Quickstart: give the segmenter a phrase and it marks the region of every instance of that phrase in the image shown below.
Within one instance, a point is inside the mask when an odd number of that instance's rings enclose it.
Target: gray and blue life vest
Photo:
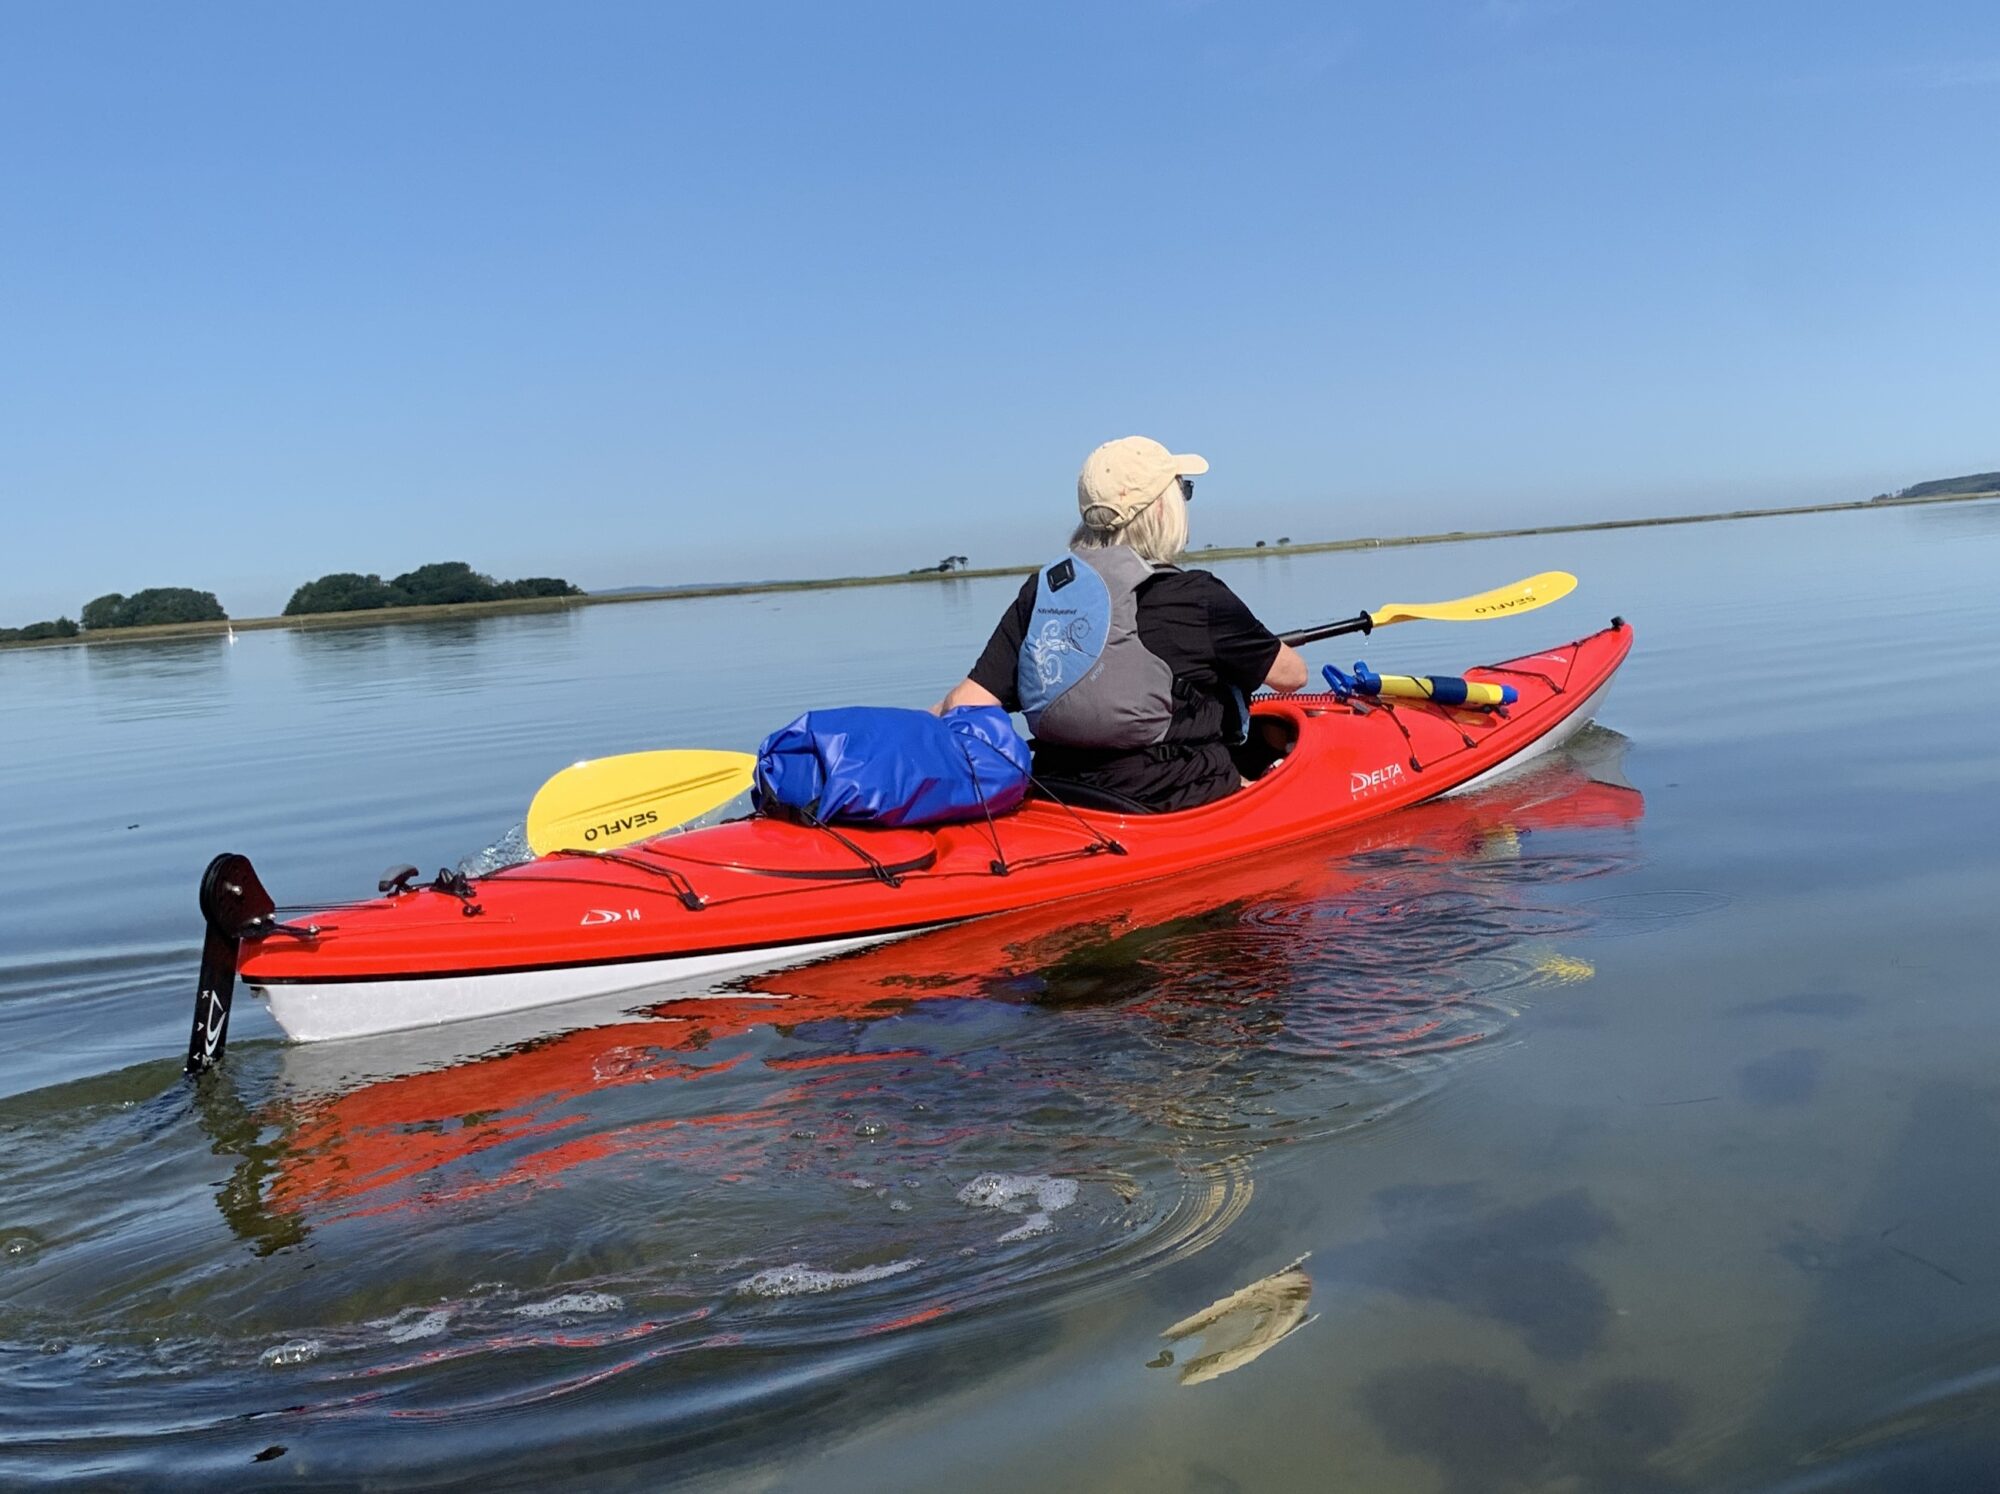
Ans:
[[[1164,741],[1174,716],[1174,675],[1168,663],[1145,648],[1137,629],[1137,589],[1155,570],[1128,545],[1078,550],[1040,571],[1032,616],[1018,656],[1017,691],[1024,714],[1036,739],[1070,747],[1139,748]]]

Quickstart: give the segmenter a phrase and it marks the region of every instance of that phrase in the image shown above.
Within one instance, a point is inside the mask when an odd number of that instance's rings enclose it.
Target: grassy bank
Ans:
[[[1025,575],[1037,568],[1032,563],[943,573],[929,571],[853,577],[718,584],[612,594],[386,608],[346,612],[139,627],[81,635],[75,638],[0,643],[0,649],[122,644],[277,629],[303,631],[494,615],[564,611],[579,607],[861,587],[914,584]],[[1765,518],[1985,501],[2000,497],[2000,491],[1907,498],[1848,501],[1791,507],[1752,508],[1719,512],[1388,537],[1368,537],[1256,547],[1205,548],[1191,553],[1189,559],[1198,563],[1276,555],[1286,556]]]

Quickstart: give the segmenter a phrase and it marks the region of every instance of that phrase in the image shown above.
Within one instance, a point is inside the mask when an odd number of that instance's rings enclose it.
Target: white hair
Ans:
[[[1112,528],[1099,528],[1081,522],[1071,537],[1070,548],[1101,548],[1119,544],[1127,545],[1154,566],[1172,564],[1186,552],[1189,536],[1187,506],[1178,480],[1172,480],[1162,494],[1125,525]]]

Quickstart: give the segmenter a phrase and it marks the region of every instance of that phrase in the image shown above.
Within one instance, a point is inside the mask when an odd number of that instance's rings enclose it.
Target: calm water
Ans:
[[[1376,667],[1446,667],[1526,651],[1628,615],[1639,643],[1595,731],[1548,773],[1209,879],[830,963],[711,1001],[635,1008],[590,1028],[539,1025],[295,1050],[243,999],[226,1069],[197,1088],[179,1078],[198,940],[194,881],[212,852],[246,850],[284,902],[354,894],[392,862],[451,865],[506,845],[536,784],[573,758],[656,745],[745,746],[810,704],[927,702],[963,671],[1012,586],[997,582],[592,609],[570,616],[0,656],[0,1481],[540,1486],[561,1475],[628,1487],[1543,1490],[1987,1488],[2000,1461],[2000,1029],[1991,958],[2000,822],[2000,506],[1982,505],[1234,564],[1223,572],[1274,625],[1473,590],[1556,565],[1584,578],[1560,608],[1481,627],[1403,627],[1360,645]]]

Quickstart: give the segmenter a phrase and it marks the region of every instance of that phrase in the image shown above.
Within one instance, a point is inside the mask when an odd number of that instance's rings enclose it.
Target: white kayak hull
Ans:
[[[321,983],[293,982],[248,985],[287,1036],[297,1042],[319,1042],[422,1029],[564,1003],[642,991],[678,999],[726,993],[692,989],[721,976],[781,968],[900,937],[872,935],[710,955],[659,958],[599,965],[433,977]]]

